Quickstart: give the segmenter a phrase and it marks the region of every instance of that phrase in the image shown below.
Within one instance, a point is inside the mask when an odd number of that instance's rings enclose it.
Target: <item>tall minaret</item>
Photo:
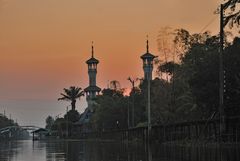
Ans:
[[[151,81],[152,79],[153,63],[154,58],[158,57],[156,56],[155,56],[150,53],[149,54],[149,50],[148,37],[146,43],[147,43],[146,48],[146,53],[141,56],[141,58],[143,61],[144,78],[144,80],[147,80],[149,78]]]
[[[98,60],[94,58],[94,50],[93,41],[92,44],[92,50],[91,57],[90,59],[86,61],[86,63],[88,66],[89,83],[89,86],[86,88],[84,90],[87,96],[87,100],[89,106],[90,105],[92,101],[101,90],[102,89],[97,86],[96,85],[96,81],[97,69],[97,65],[99,62]]]

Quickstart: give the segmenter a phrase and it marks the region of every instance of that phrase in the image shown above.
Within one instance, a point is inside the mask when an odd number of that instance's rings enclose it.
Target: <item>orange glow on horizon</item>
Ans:
[[[95,51],[95,55],[99,60],[97,79],[98,85],[102,88],[106,88],[108,80],[118,80],[124,88],[130,88],[130,84],[127,80],[128,76],[139,77],[143,77],[142,64],[140,57],[146,51],[145,36],[149,34],[150,50],[153,54],[158,55],[156,39],[160,28],[168,25],[174,28],[185,28],[193,32],[199,32],[206,23],[214,16],[213,13],[219,3],[217,0],[209,2],[208,0],[198,1],[187,0],[182,2],[177,0],[167,1],[144,1],[134,0],[130,2],[126,0],[120,1],[102,0],[104,1],[72,0],[51,0],[47,1],[27,0],[0,0],[0,20],[1,24],[0,37],[0,51],[1,57],[0,64],[1,86],[0,99],[13,98],[35,98],[54,99],[62,88],[74,85],[84,88],[88,85],[87,67],[85,61],[91,56],[91,41],[94,41]],[[217,21],[208,29],[216,32]],[[12,88],[17,89],[16,93],[6,92],[7,90]]]
[[[57,99],[62,89],[73,85],[81,87],[83,89],[88,86],[88,75],[87,66],[85,62],[91,55],[91,42],[94,41],[95,57],[99,60],[97,78],[97,85],[102,88],[107,88],[108,81],[118,80],[123,88],[127,89],[124,94],[129,94],[131,87],[131,83],[126,79],[130,76],[135,78],[143,77],[142,61],[139,57],[146,52],[146,35],[149,35],[150,52],[155,55],[159,55],[157,41],[159,31],[162,27],[169,26],[173,28],[183,28],[188,30],[192,33],[199,33],[205,25],[216,16],[213,13],[221,2],[218,0],[183,0],[185,1],[177,0],[164,1],[156,0],[120,0],[116,1],[110,0],[0,0],[0,90],[0,111],[6,108],[13,116],[19,120],[20,124],[32,124],[44,126],[47,115],[55,116],[60,113],[65,113],[65,109],[69,102],[58,102]],[[217,18],[205,29],[217,34],[219,27],[219,22]],[[87,107],[85,97],[77,103],[77,110],[81,112]]]

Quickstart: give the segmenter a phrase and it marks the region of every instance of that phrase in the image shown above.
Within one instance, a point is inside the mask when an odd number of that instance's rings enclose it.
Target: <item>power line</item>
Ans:
[[[218,17],[216,14],[201,30],[200,33],[201,33],[215,21]]]

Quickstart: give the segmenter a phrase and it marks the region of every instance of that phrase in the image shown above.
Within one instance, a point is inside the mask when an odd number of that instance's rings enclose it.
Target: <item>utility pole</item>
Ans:
[[[225,129],[225,123],[224,106],[224,84],[223,67],[223,56],[224,38],[224,23],[223,25],[224,17],[224,13],[223,4],[221,4],[220,9],[220,38],[219,61],[219,112],[220,118],[219,116],[220,126],[220,139],[222,139],[222,134]]]
[[[127,110],[128,114],[127,118],[128,120],[127,119],[128,125],[128,130],[130,127],[130,108],[129,110],[130,99],[129,101],[130,98],[128,96],[128,104],[127,108],[128,106]]]

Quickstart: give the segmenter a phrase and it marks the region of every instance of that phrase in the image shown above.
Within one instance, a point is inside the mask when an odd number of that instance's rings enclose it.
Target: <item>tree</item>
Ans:
[[[53,134],[61,137],[63,137],[64,133],[65,130],[66,132],[67,123],[65,119],[63,118],[57,118],[54,122],[54,123],[51,128],[52,132],[53,130],[55,134]]]
[[[174,61],[170,61],[159,65],[157,70],[159,71],[157,72],[163,72],[171,76],[173,75],[174,71],[174,69],[178,67],[179,65],[179,64],[172,62]]]
[[[96,128],[98,130],[117,129],[122,129],[127,128],[127,108],[128,104],[127,97],[124,97],[123,94],[122,90],[107,89],[103,89],[102,93],[104,94],[97,96],[96,102],[98,106],[96,107],[94,112],[91,118],[92,127]]]
[[[240,25],[240,11],[235,9],[238,9],[237,4],[239,4],[240,2],[240,0],[227,0],[227,2],[226,2],[221,6],[223,6],[223,10],[226,11],[226,10],[230,10],[223,18],[223,26],[227,26],[225,25],[229,24],[229,27],[232,28],[235,24],[238,28]]]
[[[158,63],[157,72],[160,73],[164,73],[170,76],[170,79],[167,79],[167,82],[163,83],[165,81],[160,79],[159,82],[154,80],[156,95],[160,96],[159,100],[164,99],[166,101],[159,104],[156,100],[156,105],[154,104],[151,106],[160,106],[155,109],[162,111],[157,111],[153,114],[159,113],[160,115],[158,120],[163,123],[169,122],[182,121],[188,120],[188,118],[191,118],[190,114],[196,106],[189,84],[188,79],[192,73],[192,69],[189,65],[186,69],[184,64],[183,66],[183,59],[189,51],[192,48],[193,44],[201,43],[205,42],[208,37],[209,37],[209,33],[207,32],[200,34],[190,34],[187,30],[183,29],[176,29],[171,32],[172,37],[170,43],[172,43],[170,52],[171,52],[179,58],[176,62],[174,56],[172,61],[168,61],[164,63]]]
[[[72,110],[75,110],[76,106],[76,99],[77,99],[83,96],[84,96],[84,91],[82,91],[82,89],[78,87],[72,86],[68,89],[64,88],[64,93],[61,93],[61,94],[63,97],[57,99],[60,100],[71,101],[71,104]]]
[[[209,38],[203,43],[193,43],[188,51],[182,61],[184,67],[185,65],[185,69],[189,71],[188,82],[196,101],[196,103],[201,110],[203,118],[207,118],[213,114],[214,112],[218,111],[218,102],[219,98],[218,91],[219,84],[218,73],[218,63],[219,65],[218,58],[218,37],[214,36]]]
[[[225,49],[224,56],[224,80],[225,84],[224,93],[224,101],[225,111],[228,117],[229,116],[239,116],[240,114],[239,103],[240,105],[240,73],[239,69],[240,63],[240,53],[239,55],[240,47],[240,38],[235,38],[232,45],[231,45]]]
[[[135,87],[130,93],[130,97],[129,95],[128,100],[129,98],[128,105],[130,109],[130,102],[131,97],[134,97],[134,107],[135,105],[134,112],[134,122],[136,126],[146,125],[147,122],[146,121],[147,119],[146,114],[147,116],[146,109],[147,102],[146,97],[146,93],[142,92],[145,91],[146,86],[145,84],[144,86],[142,81],[139,87]],[[128,110],[130,111],[132,110]]]
[[[219,93],[219,78],[218,71],[219,63],[218,59],[219,53],[219,36],[211,36],[208,32],[201,34],[196,34],[190,35],[187,31],[183,30],[179,30],[176,41],[178,40],[185,50],[180,65],[176,67],[175,76],[175,81],[176,109],[184,109],[188,108],[190,110],[184,111],[190,114],[186,118],[205,119],[210,117],[219,110]],[[225,91],[224,96],[226,112],[228,116],[233,116],[239,115],[239,111],[237,106],[239,98],[239,78],[240,74],[238,69],[240,64],[239,48],[240,44],[239,38],[235,38],[232,44],[225,40],[224,60],[225,86]],[[171,69],[171,66],[167,66],[165,65],[163,69],[167,71]]]
[[[46,129],[51,129],[52,125],[54,124],[54,120],[52,116],[48,116],[45,121],[46,123]]]
[[[219,36],[211,36],[209,32],[198,34],[190,34],[187,30],[179,29],[176,32],[175,42],[182,53],[181,61],[178,65],[173,62],[168,62],[164,64],[159,64],[158,69],[159,72],[163,72],[170,75],[174,72],[174,76],[172,76],[169,83],[174,85],[174,90],[172,90],[172,94],[174,94],[174,100],[170,101],[170,105],[158,104],[165,108],[160,112],[162,119],[167,115],[170,122],[173,118],[177,121],[185,121],[193,119],[205,119],[210,117],[219,110],[218,104],[219,98],[219,78],[218,71],[219,61],[218,63]],[[225,78],[225,91],[224,96],[227,116],[239,115],[240,110],[237,106],[240,98],[239,93],[240,89],[239,84],[240,74],[238,69],[240,64],[239,47],[239,38],[235,38],[232,44],[225,40],[224,62]],[[165,87],[159,91],[160,86],[155,89],[160,97],[161,91],[164,92]],[[167,94],[165,99],[169,99]],[[156,106],[153,102],[152,107]],[[167,113],[164,117],[163,113]],[[171,90],[171,87],[166,89]],[[158,112],[157,110],[154,114]]]
[[[18,124],[16,123],[14,123],[14,121],[8,118],[4,115],[3,116],[0,112],[0,129],[8,126],[18,126]]]
[[[64,115],[64,119],[73,123],[79,120],[80,118],[80,113],[79,115],[78,111],[74,110],[71,110],[67,112],[68,113]]]

